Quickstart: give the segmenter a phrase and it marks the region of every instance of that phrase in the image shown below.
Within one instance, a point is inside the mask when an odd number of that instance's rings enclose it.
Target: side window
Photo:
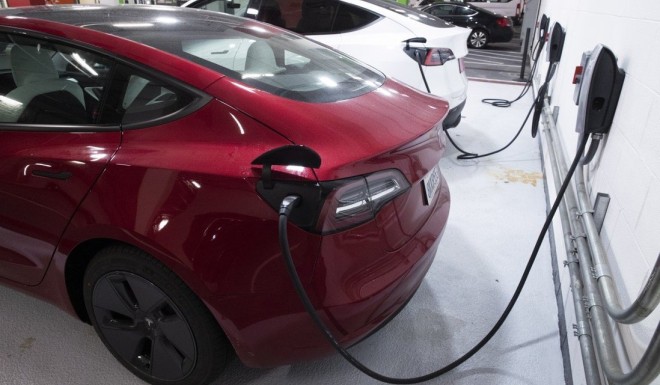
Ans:
[[[345,3],[341,3],[334,22],[333,28],[333,32],[340,33],[351,31],[361,28],[371,23],[379,18],[379,16],[361,8]]]
[[[456,7],[456,14],[459,15],[467,16],[475,14],[477,12],[467,7]]]
[[[333,23],[339,3],[337,0],[302,0],[301,11],[301,16],[295,29],[294,30],[303,34],[326,34],[331,33]]]
[[[107,109],[103,112],[104,120],[119,120],[123,124],[132,124],[146,122],[165,117],[175,113],[190,105],[197,98],[188,92],[161,80],[124,65],[119,65],[115,74],[107,105]]]
[[[68,125],[84,125],[97,123],[107,78],[112,66],[111,61],[92,53],[83,50],[23,36],[0,35],[5,49],[0,48],[0,123],[6,123]]]
[[[221,12],[235,15],[240,16],[244,16],[246,13],[247,7],[249,0],[209,0],[193,6],[196,8],[212,11]]]
[[[440,17],[444,17],[451,16],[455,7],[448,5],[438,5],[433,7],[429,10],[429,13],[435,16]]]

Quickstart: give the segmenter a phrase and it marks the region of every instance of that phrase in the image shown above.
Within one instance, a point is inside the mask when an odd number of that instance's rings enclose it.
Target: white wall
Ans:
[[[565,146],[567,158],[572,160],[578,136],[574,131],[577,109],[573,102],[574,87],[572,80],[575,67],[579,64],[583,51],[590,50],[599,42],[613,50],[626,74],[623,90],[610,135],[588,173],[592,197],[598,192],[610,194],[611,199],[602,234],[614,278],[619,283],[622,305],[627,306],[636,298],[648,276],[660,252],[660,73],[660,0],[639,0],[632,2],[617,0],[541,0],[540,14],[548,14],[552,24],[560,21],[567,34],[561,62],[552,89],[552,105],[559,107],[557,126]],[[633,326],[619,326],[615,334],[621,339],[632,366],[638,361],[645,349],[660,319],[660,311],[656,310],[644,323]],[[562,272],[562,284],[569,326],[574,322],[568,273]],[[582,370],[577,339],[569,335],[574,372]],[[541,76],[545,77],[545,55],[541,54]],[[576,373],[575,384],[585,383],[582,374]],[[562,253],[566,250],[561,246],[557,249]],[[660,384],[659,378],[653,384]]]

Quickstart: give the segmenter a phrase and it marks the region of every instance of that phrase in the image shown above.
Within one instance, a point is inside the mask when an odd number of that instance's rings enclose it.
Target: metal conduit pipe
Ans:
[[[606,376],[611,383],[625,385],[638,385],[649,384],[660,372],[660,328],[656,328],[656,331],[647,350],[638,364],[628,373],[623,373],[621,367],[614,343],[606,312],[603,307],[600,292],[594,278],[590,273],[592,268],[591,256],[582,222],[578,219],[581,213],[578,209],[574,191],[570,185],[564,197],[564,203],[569,214],[569,221],[573,240],[576,246],[577,253],[585,296],[579,298],[585,301],[592,327],[594,340],[600,364]],[[552,139],[549,144],[549,150],[554,153],[557,160],[556,164],[560,180],[567,174],[567,168],[564,153],[560,147],[552,114],[546,100],[543,112],[544,117],[543,121],[547,128],[548,134]],[[572,280],[571,285],[576,284]]]
[[[605,306],[608,313],[612,318],[621,323],[630,324],[636,323],[646,318],[657,306],[660,301],[660,254],[657,259],[651,274],[638,297],[628,308],[623,309],[620,303],[616,285],[611,275],[610,268],[606,258],[606,254],[603,248],[593,216],[593,209],[586,188],[583,169],[578,167],[575,172],[575,177],[582,222],[585,228],[588,241],[592,256],[594,274],[603,297]]]
[[[580,273],[585,294],[579,298],[587,309],[588,317],[591,321],[593,337],[601,366],[607,373],[611,373],[617,376],[622,373],[621,365],[616,351],[616,347],[612,333],[607,322],[606,312],[602,306],[602,300],[594,279],[590,273],[591,267],[590,253],[582,225],[577,218],[579,214],[575,191],[572,185],[569,185],[563,200],[567,210],[570,226],[571,236],[575,249],[570,251],[576,253],[580,266]],[[550,152],[554,152],[557,159],[557,166],[560,178],[557,183],[561,182],[567,173],[566,160],[559,141],[549,108],[547,104],[543,112],[545,116],[543,120],[552,139],[549,145]]]
[[[588,318],[587,313],[582,300],[585,296],[581,279],[579,262],[575,254],[574,241],[572,236],[569,216],[566,206],[563,204],[559,206],[560,218],[564,236],[564,242],[567,254],[567,260],[565,264],[569,271],[576,322],[574,333],[578,340],[582,357],[586,381],[588,385],[601,385],[601,378],[599,372],[596,354],[592,337],[591,327]],[[551,168],[557,191],[560,187],[559,181],[564,180],[561,176],[554,151],[548,151]],[[543,130],[549,147],[553,140],[548,129]],[[564,195],[571,194],[572,187],[570,185]],[[544,114],[543,119],[548,119]]]

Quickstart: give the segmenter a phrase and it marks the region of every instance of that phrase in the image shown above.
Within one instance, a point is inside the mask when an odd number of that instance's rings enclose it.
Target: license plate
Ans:
[[[424,192],[424,196],[425,200],[424,204],[428,205],[432,202],[433,198],[437,191],[440,184],[440,173],[438,165],[435,165],[424,177],[422,183]]]

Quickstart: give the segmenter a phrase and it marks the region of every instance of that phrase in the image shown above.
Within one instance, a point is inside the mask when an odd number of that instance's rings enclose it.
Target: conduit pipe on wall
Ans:
[[[581,217],[592,254],[593,266],[593,272],[603,297],[605,306],[609,315],[618,322],[626,324],[636,323],[646,318],[657,306],[660,301],[660,254],[657,259],[651,274],[638,298],[627,308],[623,309],[620,304],[616,284],[611,275],[605,252],[603,248],[593,216],[593,208],[589,199],[585,183],[584,172],[579,166],[575,173],[575,178],[579,204],[582,213]]]
[[[573,302],[576,319],[575,331],[574,331],[579,343],[587,385],[601,385],[601,380],[597,362],[597,358],[592,337],[591,327],[589,323],[586,309],[583,305],[582,297],[585,298],[580,272],[579,262],[575,254],[574,241],[572,234],[571,226],[566,206],[567,205],[563,204],[558,207],[562,226],[567,255],[567,260],[564,265],[569,269],[571,286],[573,293]],[[557,165],[558,161],[555,155],[554,151],[547,151],[550,159],[550,164],[556,188],[559,189],[560,185],[556,182],[563,180]],[[543,131],[549,148],[553,140],[549,130],[545,129]],[[573,195],[572,186],[569,185],[564,195],[564,199]]]
[[[576,310],[577,333],[580,338],[590,330],[586,325],[590,324],[593,335],[591,339],[585,338],[585,345],[595,344],[598,361],[610,383],[625,385],[638,385],[649,384],[660,372],[660,327],[657,327],[649,345],[640,362],[629,373],[623,373],[609,324],[608,312],[603,308],[600,290],[595,278],[592,274],[592,257],[588,242],[601,242],[597,232],[593,240],[587,241],[588,234],[579,218],[583,216],[583,211],[579,210],[574,189],[570,184],[564,198],[564,209],[560,211],[563,227],[567,222],[570,233],[567,237],[566,247],[568,256],[577,256],[577,263],[569,257],[568,266],[571,271],[570,276]],[[560,185],[567,172],[566,160],[560,144],[551,111],[546,99],[543,114],[544,132],[548,139],[548,145],[556,185]],[[596,384],[600,382],[598,374],[594,373],[592,353],[594,346],[586,347],[582,351],[587,382]],[[640,302],[648,305],[652,304],[655,297],[652,284],[648,291],[643,291]],[[649,281],[658,279],[651,277]]]

